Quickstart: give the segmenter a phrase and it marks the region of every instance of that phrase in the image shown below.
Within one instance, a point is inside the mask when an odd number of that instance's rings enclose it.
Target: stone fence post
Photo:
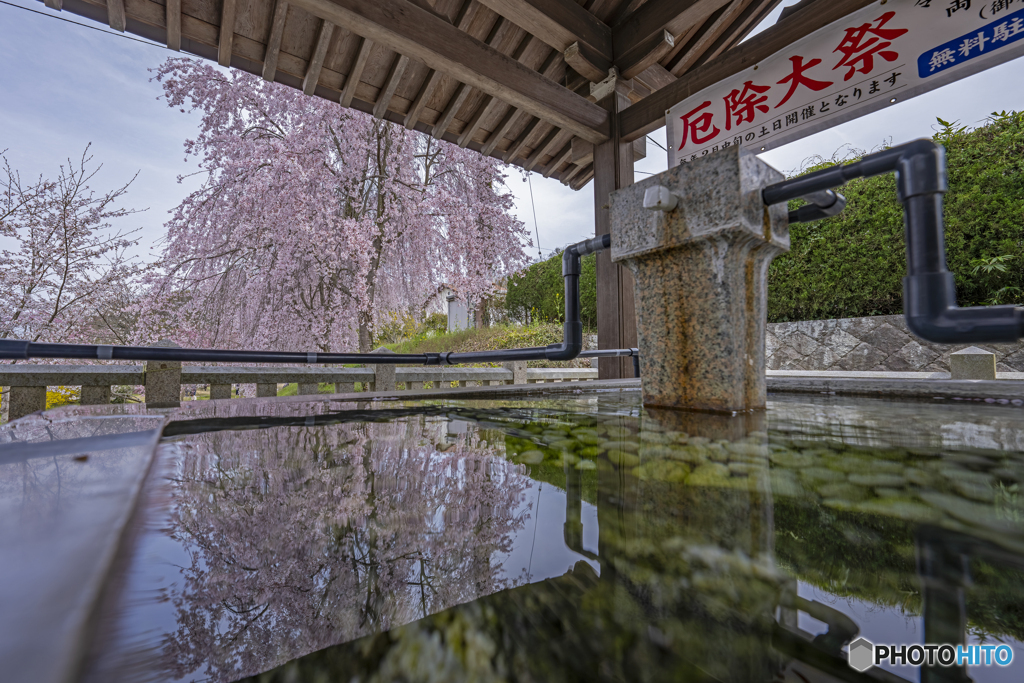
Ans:
[[[145,380],[145,401],[148,407],[162,408],[167,407],[176,407],[180,405],[182,365],[180,361],[148,361],[144,364]],[[169,340],[163,339],[150,346],[160,348],[180,348],[179,345]]]
[[[502,365],[503,369],[513,372],[513,377],[512,381],[506,380],[506,384],[527,384],[527,361],[514,361],[512,362],[503,362]]]
[[[373,391],[381,391],[392,392],[396,391],[396,366],[392,364],[378,364],[370,366],[373,370],[375,374],[375,379],[373,385]],[[384,347],[381,347],[371,352],[375,354],[393,354],[394,352]]]

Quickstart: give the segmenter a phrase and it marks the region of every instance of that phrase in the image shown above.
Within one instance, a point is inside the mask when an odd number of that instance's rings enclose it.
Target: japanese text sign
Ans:
[[[1024,0],[880,0],[803,38],[770,58],[677,104],[667,112],[669,167],[688,162],[728,146],[738,145],[764,151],[850,120],[981,71],[1024,54]]]

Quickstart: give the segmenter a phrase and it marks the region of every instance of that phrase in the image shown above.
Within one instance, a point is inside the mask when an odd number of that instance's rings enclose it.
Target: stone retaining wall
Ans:
[[[767,368],[771,370],[913,371],[949,372],[949,354],[969,346],[976,346],[996,353],[998,372],[1024,372],[1024,344],[980,344],[942,345],[922,341],[908,332],[903,316],[877,316],[873,317],[769,324],[766,339]]]

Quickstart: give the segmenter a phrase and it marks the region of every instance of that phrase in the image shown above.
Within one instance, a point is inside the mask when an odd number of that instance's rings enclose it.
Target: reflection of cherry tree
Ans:
[[[178,629],[168,640],[166,653],[177,676],[203,673],[218,681],[266,670],[302,654],[395,626],[508,587],[491,556],[511,551],[512,534],[524,525],[520,510],[527,481],[521,470],[478,442],[477,435],[461,436],[455,444],[443,442],[446,423],[415,419],[404,422],[214,433],[189,440],[178,472],[173,534],[191,553],[191,565],[183,568],[185,580],[182,591],[172,596],[177,609]]]

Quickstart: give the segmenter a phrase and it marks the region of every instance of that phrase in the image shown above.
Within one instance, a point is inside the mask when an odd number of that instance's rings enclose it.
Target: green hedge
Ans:
[[[894,174],[850,182],[842,191],[850,203],[841,215],[818,222],[791,226],[792,252],[777,259],[770,268],[768,317],[771,322],[853,317],[902,313],[902,279],[906,273],[902,209],[896,198]],[[956,277],[959,306],[1020,302],[1024,281],[1024,165],[1024,113],[994,114],[989,124],[971,131],[939,120],[944,127],[934,138],[947,148],[950,191],[946,195],[946,239],[948,266]]]
[[[902,209],[896,198],[894,174],[852,181],[842,190],[850,203],[840,216],[813,223],[791,225],[792,253],[776,258],[769,271],[768,321],[778,322],[894,314],[902,314],[902,279],[906,273]],[[935,139],[947,148],[950,191],[946,196],[946,238],[948,265],[956,278],[960,306],[1024,302],[1024,113],[994,114],[988,125],[972,130],[945,123]],[[510,278],[505,306],[511,319],[521,322],[562,322],[564,304],[560,253]],[[593,256],[584,259],[581,281],[583,323],[588,329],[596,328],[596,262]]]
[[[558,252],[549,259],[535,264],[509,279],[505,302],[506,311],[510,319],[521,323],[564,322],[564,284],[562,274],[562,252]],[[585,329],[596,329],[597,322],[596,309],[596,256],[590,255],[582,259],[582,270],[580,278],[581,304],[581,319]]]

